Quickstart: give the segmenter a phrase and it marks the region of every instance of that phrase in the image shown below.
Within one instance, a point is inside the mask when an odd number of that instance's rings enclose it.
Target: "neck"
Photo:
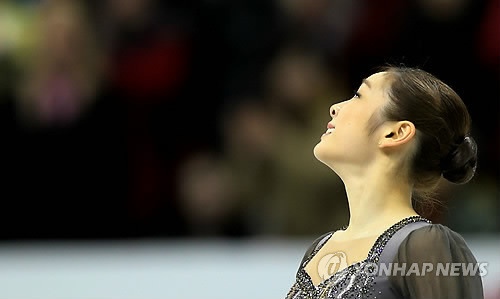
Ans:
[[[380,171],[370,171],[370,169],[365,168],[361,175],[344,177],[342,179],[344,182],[348,199],[350,212],[350,218],[348,227],[345,232],[352,236],[362,237],[367,235],[380,233],[381,229],[386,229],[391,225],[406,217],[418,215],[413,208],[411,202],[412,188],[407,181],[398,176],[398,171],[381,173]]]

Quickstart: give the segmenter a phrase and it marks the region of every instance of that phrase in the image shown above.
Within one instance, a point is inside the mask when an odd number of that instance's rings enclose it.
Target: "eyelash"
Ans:
[[[359,94],[360,93],[356,91],[358,90],[354,90],[353,93],[354,94],[353,97],[361,98],[360,97],[362,96]]]

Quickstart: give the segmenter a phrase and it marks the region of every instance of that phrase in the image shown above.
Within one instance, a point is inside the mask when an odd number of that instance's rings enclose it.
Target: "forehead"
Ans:
[[[380,72],[372,75],[366,78],[367,84],[366,82],[364,94],[372,101],[368,101],[372,104],[377,107],[382,105],[386,103],[388,98],[387,95],[387,90],[390,86],[390,77],[388,72]]]
[[[365,79],[369,81],[372,87],[379,88],[379,89],[387,87],[386,86],[387,81],[388,83],[389,73],[387,72],[379,72],[373,74],[367,78]]]

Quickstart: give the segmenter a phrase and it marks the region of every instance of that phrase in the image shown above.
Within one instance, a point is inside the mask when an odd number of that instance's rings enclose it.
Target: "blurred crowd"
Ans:
[[[498,231],[499,99],[499,0],[386,0],[376,1],[354,0],[203,0],[181,1],[130,0],[81,1],[69,0],[0,0],[0,126],[2,131],[1,156],[1,239],[38,238],[105,238],[193,236],[314,235],[348,224],[348,207],[343,183],[333,172],[314,158],[313,150],[330,119],[329,106],[349,98],[360,83],[377,66],[390,63],[418,66],[438,76],[461,95],[473,118],[473,135],[479,146],[479,163],[475,180],[464,186],[441,185],[438,195],[445,205],[427,216],[463,232]]]

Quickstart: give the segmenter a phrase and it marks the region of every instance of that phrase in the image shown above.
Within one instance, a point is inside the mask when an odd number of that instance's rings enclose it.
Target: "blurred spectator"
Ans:
[[[226,114],[221,123],[224,139],[224,160],[230,170],[234,196],[238,202],[240,217],[253,234],[266,233],[275,229],[274,220],[276,216],[269,208],[273,200],[271,190],[276,181],[273,157],[276,145],[275,141],[278,131],[278,124],[267,109],[265,104],[257,98],[234,99],[234,104],[226,109]]]
[[[276,178],[271,191],[272,202],[270,208],[273,219],[278,225],[277,233],[292,234],[317,234],[329,227],[333,229],[346,224],[348,218],[347,203],[342,182],[328,167],[315,159],[313,149],[326,129],[327,122],[331,120],[329,109],[332,104],[342,101],[350,96],[341,77],[326,69],[321,57],[316,56],[313,52],[299,48],[287,47],[282,50],[271,65],[268,73],[268,77],[270,112],[278,126],[277,135],[273,138],[274,148],[272,159],[276,169]]]
[[[477,47],[482,63],[486,65],[489,69],[498,71],[500,60],[500,28],[498,25],[500,22],[500,1],[496,0],[490,0],[485,8],[483,17],[481,21]]]
[[[342,184],[329,170],[314,158],[313,149],[326,127],[329,118],[328,113],[330,105],[347,95],[340,81],[332,81],[317,59],[306,52],[292,48],[281,51],[270,67],[266,84],[270,86],[264,100],[251,100],[241,101],[228,115],[225,123],[226,149],[225,153],[236,183],[236,194],[244,204],[244,214],[256,234],[313,234],[324,230],[325,226],[339,227],[347,222],[346,203]],[[329,219],[330,223],[322,223],[311,219]]]
[[[241,208],[239,203],[234,195],[234,191],[235,183],[229,168],[221,159],[210,153],[200,152],[193,156],[183,164],[179,171],[178,184],[180,191],[180,209],[185,220],[184,224],[188,235],[205,236],[239,236],[246,235],[248,231],[240,216]]]
[[[23,58],[21,69],[22,77],[18,86],[19,100],[18,105],[18,112],[22,122],[27,125],[48,126],[67,126],[75,122],[94,100],[102,72],[100,68],[102,64],[94,37],[83,7],[76,1],[51,0],[43,2],[39,8],[37,18],[33,25],[30,37],[34,39],[33,46]]]
[[[147,0],[107,0],[103,5],[106,9],[102,21],[104,29],[103,40],[108,46],[111,56],[110,75],[113,86],[121,91],[126,100],[146,102],[151,101],[163,101],[179,90],[179,86],[186,77],[190,51],[188,34],[175,16],[175,12],[159,10],[159,1]]]
[[[465,13],[468,5],[472,0],[417,0],[416,2],[424,14],[438,22],[445,22],[459,17]]]
[[[306,44],[317,51],[323,53],[328,56],[337,57],[345,48],[349,38],[352,34],[355,25],[359,20],[359,11],[362,6],[360,0],[344,1],[314,0],[281,0],[277,2],[285,17],[288,31],[288,41]]]
[[[135,234],[156,234],[160,232],[169,235],[178,234],[182,229],[176,223],[179,215],[176,209],[175,171],[182,159],[187,142],[185,130],[192,126],[181,119],[188,113],[182,103],[186,98],[186,83],[189,76],[191,56],[191,33],[188,24],[178,16],[181,12],[175,8],[166,9],[159,0],[128,0],[124,1],[108,0],[98,4],[100,31],[99,36],[105,46],[108,59],[107,70],[107,96],[116,100],[115,105],[119,106],[124,114],[123,129],[127,139],[126,147],[121,150],[127,154],[128,177],[127,198],[122,199],[129,220]]]

